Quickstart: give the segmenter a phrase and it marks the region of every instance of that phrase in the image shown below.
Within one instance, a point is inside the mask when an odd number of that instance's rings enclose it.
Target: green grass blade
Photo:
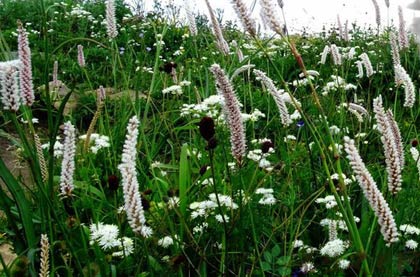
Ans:
[[[188,158],[188,147],[185,143],[181,149],[180,161],[179,168],[179,189],[180,207],[180,211],[183,218],[185,218],[186,214],[186,210],[188,202],[188,199],[187,192],[190,186],[190,182],[191,178],[190,173],[190,168]],[[182,231],[183,225],[181,225],[181,234],[183,234]]]
[[[12,196],[15,201],[18,208],[25,234],[27,246],[30,248],[35,248],[37,244],[37,241],[33,227],[32,219],[31,214],[31,206],[28,200],[25,196],[22,188],[19,184],[6,166],[3,160],[0,158],[0,178],[3,180]]]

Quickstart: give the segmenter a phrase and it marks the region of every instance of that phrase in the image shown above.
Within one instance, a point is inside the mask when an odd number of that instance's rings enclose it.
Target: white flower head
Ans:
[[[344,252],[348,247],[349,246],[348,243],[340,239],[334,239],[336,240],[329,241],[320,249],[320,253],[322,256],[337,257],[343,254]]]
[[[411,239],[409,240],[407,240],[405,244],[405,247],[411,250],[413,250],[417,249],[418,246],[418,242],[415,241]]]
[[[173,245],[174,242],[172,237],[168,236],[166,236],[164,237],[158,241],[158,245],[164,247],[162,248],[167,248],[172,245]]]
[[[339,268],[343,270],[347,269],[350,265],[350,261],[349,260],[341,259],[343,260],[339,260],[338,265]]]

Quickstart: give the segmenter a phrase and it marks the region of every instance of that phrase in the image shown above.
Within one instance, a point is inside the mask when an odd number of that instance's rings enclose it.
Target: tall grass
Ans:
[[[5,276],[32,275],[49,270],[51,275],[117,276],[208,275],[288,276],[302,274],[335,275],[416,275],[419,271],[418,249],[419,191],[418,157],[412,154],[417,149],[419,118],[418,89],[413,107],[404,107],[405,84],[395,82],[393,59],[388,37],[391,29],[363,30],[353,27],[350,40],[342,40],[334,30],[326,36],[285,35],[275,20],[271,23],[281,35],[268,38],[246,35],[234,26],[219,29],[227,43],[236,40],[238,50],[230,45],[230,53],[222,56],[209,26],[197,20],[198,35],[190,35],[188,26],[164,20],[164,11],[157,10],[140,18],[132,15],[120,1],[116,1],[117,37],[99,23],[105,18],[105,3],[89,4],[29,2],[40,10],[39,17],[20,18],[29,33],[34,76],[35,102],[31,107],[23,106],[16,112],[1,109],[0,114],[0,134],[16,147],[19,161],[28,165],[31,178],[27,180],[12,174],[9,161],[0,160],[0,176],[4,184],[0,190],[0,206],[5,222],[0,231],[7,242],[12,244],[18,257],[11,265],[3,264]],[[405,166],[401,173],[402,189],[394,196],[388,189],[388,155],[383,149],[383,134],[374,115],[373,100],[382,95],[384,110],[390,109],[400,130]],[[73,196],[65,198],[60,196],[61,152],[60,144],[64,139],[61,124],[71,122],[77,129]],[[127,176],[122,176],[119,169],[129,121],[134,116],[139,119],[137,141],[131,154],[137,158],[130,176],[138,180],[138,187],[126,186]],[[380,201],[364,198],[363,177],[346,156],[345,136],[355,139],[351,154],[358,151],[377,186],[374,195],[384,195]],[[246,143],[246,153],[232,153],[232,144],[237,138],[237,128],[229,124],[229,96],[222,92],[229,80],[240,111]],[[417,46],[412,40],[409,48],[400,50],[400,63],[415,86],[419,84],[417,73],[419,67]],[[0,34],[1,61],[11,60],[16,43],[11,31],[15,26],[10,22]],[[382,236],[384,202],[393,215],[399,232],[398,241]],[[144,212],[146,223],[154,232],[150,237],[139,235],[132,222],[140,206]],[[373,75],[360,76],[355,62],[365,63],[368,58],[373,66]],[[42,158],[36,146],[36,135],[46,144],[44,152],[48,174],[42,174]],[[58,77],[69,89],[57,88],[51,82],[54,61],[59,63]],[[80,67],[77,58],[78,45],[83,45],[86,66]],[[329,56],[323,64],[320,55],[325,46],[342,58]],[[106,98],[98,103],[96,89],[104,87]],[[221,82],[214,70],[217,66],[226,77]],[[237,69],[250,64],[242,73],[232,77]],[[132,199],[128,195],[140,195],[142,205]],[[55,95],[59,95],[59,105],[53,106]],[[45,251],[49,251],[49,263],[45,262]],[[70,101],[76,101],[77,107],[69,108]],[[244,59],[236,54],[240,49]]]

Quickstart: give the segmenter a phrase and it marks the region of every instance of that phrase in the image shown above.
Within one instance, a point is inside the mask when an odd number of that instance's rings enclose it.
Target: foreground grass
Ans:
[[[163,14],[158,12],[141,19],[132,16],[127,8],[117,4],[118,36],[110,40],[101,22],[104,18],[104,5],[82,5],[83,12],[73,4],[31,3],[42,12],[40,17],[21,19],[28,30],[31,47],[36,101],[31,107],[21,106],[18,112],[1,110],[1,134],[9,137],[18,150],[19,160],[28,162],[33,182],[26,182],[11,173],[0,160],[1,177],[7,187],[0,190],[0,208],[6,215],[1,230],[4,239],[12,243],[18,256],[13,265],[4,270],[5,275],[36,275],[49,252],[49,270],[52,275],[99,275],[126,276],[169,275],[254,275],[283,276],[305,274],[332,275],[416,275],[419,271],[418,230],[415,226],[419,219],[419,186],[418,158],[413,154],[417,148],[419,119],[418,90],[413,108],[404,107],[404,85],[395,82],[388,29],[379,33],[353,29],[350,42],[340,39],[334,32],[325,36],[253,39],[232,27],[223,29],[228,42],[236,40],[238,47],[231,46],[231,53],[225,56],[217,49],[210,28],[202,23],[197,36],[190,35],[188,29],[162,20]],[[399,241],[388,246],[372,207],[372,201],[365,199],[359,176],[349,163],[344,143],[345,136],[355,139],[355,144],[369,171],[388,204],[399,230]],[[395,196],[388,189],[387,158],[377,116],[372,104],[380,94],[386,110],[391,110],[400,130],[405,164],[402,174],[402,190]],[[231,82],[239,102],[245,131],[246,153],[240,157],[231,154],[231,132],[229,112],[223,107],[225,101],[209,67],[218,63]],[[409,48],[400,51],[401,65],[417,86],[419,65],[417,46],[412,42]],[[2,60],[13,60],[16,46],[13,27],[1,31]],[[285,104],[291,121],[287,124],[268,82],[256,77],[258,69],[272,79]],[[146,221],[138,225],[154,230],[152,235],[136,231],[126,201],[144,212]],[[371,77],[358,77],[357,61],[362,53],[367,53],[375,71]],[[69,168],[70,161],[75,161],[71,194],[62,195],[63,172]],[[320,55],[325,46],[337,45],[343,61],[337,65],[331,56],[322,64]],[[77,128],[74,157],[69,158],[69,128],[63,125]],[[81,67],[77,59],[78,44],[83,45],[86,65]],[[126,168],[138,181],[138,187],[129,190]],[[350,103],[366,108],[366,114],[350,112]],[[135,155],[134,167],[122,157],[123,149],[127,155]],[[58,65],[58,83],[52,82],[55,60]],[[49,246],[40,247],[41,234],[47,234]],[[105,98],[100,100],[96,93],[100,86],[104,86]],[[35,134],[39,134],[44,150],[36,146]],[[130,137],[136,141],[130,148],[127,141]],[[299,76],[306,69],[312,76]],[[299,54],[305,64],[295,62]],[[241,67],[245,70],[238,74],[233,73]],[[4,2],[11,8],[15,1]],[[133,199],[141,199],[141,205]]]

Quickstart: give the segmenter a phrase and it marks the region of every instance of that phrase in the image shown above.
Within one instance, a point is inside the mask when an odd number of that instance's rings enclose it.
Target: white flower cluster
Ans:
[[[109,138],[108,136],[101,135],[96,133],[92,133],[90,137],[90,143],[91,143],[95,144],[90,147],[92,153],[97,154],[98,150],[103,149],[101,148],[106,148],[110,147]],[[79,136],[79,139],[84,140],[86,140],[86,133],[85,135]]]
[[[264,118],[267,116],[259,110],[258,109],[254,109],[254,110],[251,114],[247,114],[243,113],[241,114],[243,122],[252,121],[250,122],[255,122],[259,120],[260,118]]]
[[[262,205],[270,205],[268,206],[274,205],[277,201],[274,196],[273,194],[274,192],[272,188],[258,188],[255,192],[255,194],[261,194],[262,196],[258,203]]]
[[[208,196],[210,200],[206,200],[199,202],[195,202],[191,203],[189,207],[192,210],[191,215],[192,220],[196,218],[202,217],[206,218],[213,213],[213,212],[218,206],[218,201],[221,207],[225,207],[232,210],[237,209],[238,205],[234,203],[231,197],[226,195],[218,194],[216,198],[216,193],[212,193]],[[221,219],[221,215],[216,215],[216,220]],[[225,218],[226,221],[226,215]]]
[[[309,75],[307,79],[305,76],[301,77],[301,75],[299,75],[300,79],[294,80],[293,80],[291,84],[295,87],[305,86],[309,84],[309,82],[308,78],[310,79],[310,80],[314,80],[315,78],[313,76]]]
[[[311,254],[317,251],[318,251],[318,249],[314,247],[308,246],[310,245],[305,245],[303,241],[301,240],[295,240],[293,243],[293,248],[297,248],[299,251],[303,251],[307,253],[305,254]]]
[[[350,184],[354,181],[355,177],[353,176],[352,175],[352,179],[346,177],[346,175],[342,173],[341,176],[343,179],[345,185],[349,185]],[[335,173],[331,175],[331,179],[333,180],[337,180],[338,182],[339,178],[339,174],[337,173]]]
[[[72,16],[81,19],[86,19],[90,21],[94,21],[95,19],[89,11],[84,10],[82,6],[80,4],[76,4],[72,9],[70,12],[70,16]]]
[[[345,251],[349,246],[349,242],[341,240],[342,239],[334,239],[336,240],[329,241],[320,249],[320,253],[322,256],[337,257],[343,254]]]
[[[59,141],[60,139],[60,137],[58,135],[54,144],[54,156],[55,158],[59,158],[63,156],[63,148],[64,148],[63,144]],[[45,144],[42,144],[41,147],[42,149],[46,149],[48,150],[50,146],[49,142]]]
[[[334,196],[332,195],[328,195],[324,198],[317,198],[315,202],[319,204],[325,204],[325,206],[328,210],[329,209],[333,208],[337,206],[337,203]]]
[[[166,88],[162,90],[163,95],[164,94],[168,94],[179,95],[183,94],[182,87],[179,85],[173,85],[171,86]]]
[[[224,101],[222,96],[218,95],[211,95],[200,103],[198,104],[183,104],[182,108],[181,109],[181,116],[186,116],[191,115],[191,116],[196,118],[200,118],[203,116],[207,116],[211,117],[215,119],[219,117],[220,113],[221,106],[223,105]]]
[[[399,228],[403,235],[408,236],[416,236],[420,235],[420,229],[412,225],[406,224],[402,224]],[[413,250],[417,249],[418,245],[418,242],[412,239],[410,239],[405,242],[405,247],[408,249]]]
[[[356,86],[352,84],[347,84],[343,78],[337,75],[333,75],[330,77],[334,80],[332,81],[327,83],[323,88],[321,94],[324,96],[328,95],[331,92],[333,92],[343,89],[347,91],[352,90],[357,90],[357,86]]]
[[[119,238],[119,230],[116,225],[108,224],[104,224],[100,222],[96,224],[92,223],[89,228],[90,230],[90,246],[96,243],[100,246],[102,250],[107,251],[111,250],[114,257],[121,257],[131,255],[134,251],[134,244],[132,238],[125,237]]]
[[[412,147],[410,148],[410,152],[412,156],[412,157],[416,164],[419,176],[419,181],[420,179],[420,154],[416,147]]]
[[[273,153],[275,152],[273,148],[270,147],[269,151],[267,153],[263,153],[261,149],[255,149],[248,152],[247,157],[247,158],[256,162],[258,162],[259,167],[264,169],[269,172],[273,170],[273,168],[271,162],[267,160],[267,156],[268,157]]]
[[[315,268],[314,264],[311,262],[306,262],[304,263],[303,263],[300,269],[303,274],[307,274],[311,272],[317,272],[317,270]]]
[[[252,160],[259,163],[259,167],[264,169],[269,172],[273,170],[273,168],[270,161],[266,160],[271,154],[275,153],[275,151],[273,147],[269,147],[268,151],[265,153],[262,152],[262,149],[256,149],[248,152],[248,153],[247,157]],[[265,143],[271,143],[271,140],[266,138],[262,138],[264,139],[255,139],[250,142],[253,144],[257,144],[261,145]]]
[[[340,261],[339,259],[338,266],[339,268],[343,270],[347,269],[347,267],[348,269],[350,265],[350,261],[345,259],[341,259]]]
[[[335,223],[339,230],[348,231],[347,225],[343,219],[337,219],[338,220],[326,218],[320,221],[320,225],[329,227],[330,226],[335,222]],[[360,218],[354,216],[354,220],[356,223],[360,222]],[[337,215],[341,218],[343,218],[342,217],[341,213],[337,212]]]
[[[162,248],[167,248],[172,245],[174,244],[174,240],[176,241],[178,240],[178,236],[176,234],[174,237],[168,236],[166,236],[158,240],[158,245],[164,247]]]

